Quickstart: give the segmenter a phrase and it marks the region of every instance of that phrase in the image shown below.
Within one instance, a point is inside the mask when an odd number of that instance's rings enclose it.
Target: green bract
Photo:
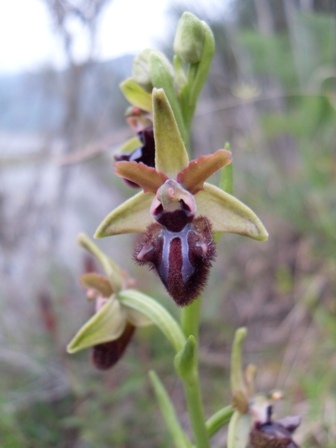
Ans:
[[[244,235],[262,241],[268,239],[268,233],[259,219],[252,210],[237,199],[205,181],[213,173],[231,161],[229,151],[221,150],[209,156],[203,156],[196,160],[189,163],[188,155],[182,139],[171,108],[164,91],[160,89],[154,89],[152,94],[153,100],[153,113],[155,148],[155,169],[133,162],[118,162],[116,166],[117,174],[134,182],[141,186],[144,191],[137,194],[119,206],[106,217],[96,231],[95,237],[99,238],[123,233],[136,232],[144,232],[147,226],[154,221],[150,213],[150,207],[159,188],[169,179],[173,179],[179,183],[190,193],[194,195],[197,210],[196,215],[205,216],[211,223],[213,232],[226,232]]]

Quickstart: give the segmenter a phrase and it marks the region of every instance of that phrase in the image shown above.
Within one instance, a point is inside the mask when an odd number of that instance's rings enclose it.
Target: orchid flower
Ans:
[[[237,199],[205,181],[215,172],[231,162],[231,153],[223,149],[190,162],[172,110],[163,89],[153,89],[153,117],[155,148],[155,168],[131,161],[120,161],[115,164],[116,174],[142,187],[143,191],[130,198],[110,213],[99,226],[95,234],[96,238],[132,232],[139,232],[144,234],[134,253],[135,260],[141,264],[147,264],[156,271],[167,290],[177,304],[183,306],[188,304],[197,297],[205,284],[211,264],[215,256],[215,247],[212,232],[229,232],[247,236],[263,242],[269,236],[262,223],[252,210]]]

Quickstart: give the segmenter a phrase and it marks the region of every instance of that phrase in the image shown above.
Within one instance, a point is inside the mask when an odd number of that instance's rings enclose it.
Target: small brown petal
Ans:
[[[145,193],[148,192],[155,194],[160,186],[168,179],[163,173],[156,172],[155,168],[147,166],[141,162],[140,163],[133,161],[134,162],[125,161],[115,162],[115,172],[118,176],[128,180],[142,187]]]
[[[191,161],[187,167],[177,174],[177,181],[186,189],[191,193],[195,194],[202,190],[204,182],[213,174],[224,166],[230,164],[232,161],[232,155],[230,151],[221,149],[214,153],[206,156],[201,156],[195,160]]]

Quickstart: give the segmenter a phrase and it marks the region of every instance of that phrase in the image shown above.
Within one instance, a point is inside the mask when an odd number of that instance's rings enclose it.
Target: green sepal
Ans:
[[[132,137],[123,143],[123,145],[119,148],[118,149],[115,154],[127,152],[133,152],[133,151],[143,145],[142,144],[142,143],[138,137]]]
[[[153,86],[150,75],[150,54],[154,51],[150,49],[146,49],[135,56],[133,63],[132,78],[146,91],[151,93]]]
[[[126,316],[118,301],[112,296],[89,321],[85,323],[68,345],[67,348],[68,353],[72,354],[87,348],[106,342],[118,339],[124,331],[126,323]]]
[[[164,307],[152,298],[135,290],[122,290],[118,295],[118,298],[124,307],[128,307],[136,310],[147,316],[148,319],[159,328],[176,351],[177,352],[185,345],[185,337],[178,323]]]
[[[248,448],[250,429],[251,431],[251,418],[249,414],[241,414],[237,411],[235,411],[232,416],[229,424],[228,431],[227,444],[227,448]]]
[[[187,166],[189,162],[188,155],[177,125],[173,112],[166,95],[163,89],[153,89],[153,112],[154,120],[155,154],[155,164],[156,170],[163,173],[170,178],[176,178],[177,174]]]
[[[175,119],[179,129],[180,134],[184,142],[186,143],[187,136],[179,103],[176,95],[174,81],[173,73],[173,69],[171,65],[165,56],[161,52],[157,51],[153,51],[150,56],[150,71],[152,83],[154,88],[163,89],[168,99],[169,103],[174,115]],[[155,117],[154,122],[155,124]]]
[[[211,223],[213,232],[225,232],[243,235],[261,241],[267,240],[268,234],[265,228],[260,220],[252,210],[236,198],[226,193],[219,188],[208,183],[204,183],[204,189],[196,194],[195,198],[197,206],[198,214],[206,216]]]
[[[229,405],[221,409],[211,416],[206,422],[206,426],[208,437],[210,438],[214,435],[224,426],[229,423],[234,411],[231,405]]]
[[[187,63],[192,64],[198,63],[200,61],[203,51],[205,30],[201,21],[194,15],[189,12],[184,12],[179,20],[174,41],[174,51],[181,59]]]
[[[123,275],[120,267],[101,251],[99,247],[95,243],[89,239],[85,233],[80,233],[77,238],[78,243],[96,257],[96,258],[101,264],[111,284],[111,286],[115,292],[119,291],[122,287],[123,279]]]
[[[120,88],[125,97],[129,103],[145,111],[151,112],[152,108],[152,102],[150,93],[145,91],[133,78],[128,78],[120,84]]]
[[[94,236],[95,238],[99,238],[126,233],[131,233],[144,232],[146,228],[153,220],[150,214],[150,207],[155,195],[148,193],[146,194],[141,191],[127,200],[111,212],[102,222],[97,229]]]
[[[182,349],[177,353],[175,357],[174,362],[175,369],[178,375],[185,381],[187,381],[195,375],[195,371],[197,362],[197,350],[195,337],[192,335],[190,335]]]
[[[161,412],[174,444],[176,448],[192,448],[192,446],[186,435],[181,427],[173,405],[167,392],[164,386],[158,376],[154,371],[149,371],[149,377],[157,399]]]

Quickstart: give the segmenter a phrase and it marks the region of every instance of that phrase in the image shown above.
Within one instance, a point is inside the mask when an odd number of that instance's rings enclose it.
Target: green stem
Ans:
[[[187,404],[188,411],[190,418],[194,434],[196,445],[197,448],[210,448],[208,436],[207,429],[205,425],[205,417],[203,409],[200,386],[197,368],[193,374],[188,380],[183,382]]]
[[[181,309],[180,321],[182,329],[186,337],[193,335],[197,342],[199,330],[199,322],[201,302],[200,298],[195,300],[189,305]]]
[[[193,364],[192,371],[187,375],[181,375],[189,414],[194,434],[196,445],[197,448],[206,448],[210,447],[208,438],[207,429],[205,423],[205,418],[201,394],[201,390],[198,371],[198,336],[199,326],[200,304],[200,299],[196,299],[191,305],[182,309],[181,314],[181,325],[185,335],[188,335],[190,342],[190,335],[193,335],[194,345]]]

